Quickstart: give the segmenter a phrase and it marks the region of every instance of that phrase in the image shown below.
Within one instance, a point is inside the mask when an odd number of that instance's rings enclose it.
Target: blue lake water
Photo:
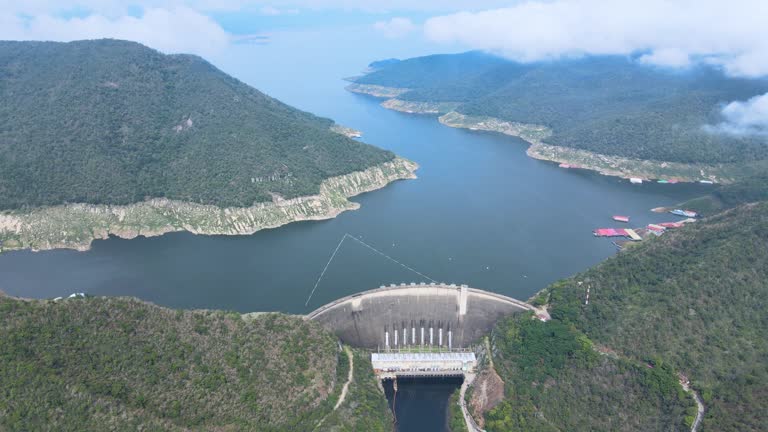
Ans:
[[[592,237],[593,228],[621,226],[610,219],[615,213],[632,216],[630,227],[677,219],[648,211],[654,207],[671,205],[706,192],[706,185],[630,184],[626,181],[583,171],[561,169],[553,164],[527,158],[525,143],[515,138],[448,128],[439,124],[434,117],[407,115],[383,109],[375,99],[346,92],[341,77],[353,75],[369,61],[398,54],[382,51],[372,58],[370,46],[341,32],[277,33],[270,44],[237,46],[214,63],[236,77],[284,101],[363,131],[365,141],[420,163],[417,180],[403,181],[355,198],[363,207],[328,221],[297,223],[247,236],[197,236],[187,233],[172,233],[161,237],[96,241],[89,252],[61,250],[36,253],[23,251],[0,255],[0,289],[11,295],[27,297],[53,297],[81,291],[93,295],[133,296],[171,307],[304,313],[339,297],[391,283],[418,281],[424,279],[355,242],[345,241],[308,305],[304,305],[317,278],[342,236],[348,232],[433,279],[471,286],[525,299],[552,282],[584,270],[617,252],[609,240]],[[446,402],[456,383],[403,383],[398,404],[399,430],[444,431]]]
[[[351,240],[344,243],[308,305],[304,306],[310,291],[336,245],[345,233],[352,234],[433,279],[472,286],[524,299],[553,281],[584,270],[616,252],[610,240],[593,238],[593,228],[619,226],[610,219],[614,213],[632,216],[631,227],[678,218],[649,212],[654,207],[673,204],[705,192],[706,185],[660,184],[630,185],[627,181],[578,170],[567,170],[525,156],[526,143],[512,137],[454,129],[440,125],[434,117],[403,114],[383,109],[376,99],[347,92],[340,77],[351,75],[370,60],[358,51],[333,63],[322,57],[301,57],[302,67],[291,64],[298,60],[287,55],[293,42],[289,39],[286,46],[245,46],[221,66],[239,78],[286,101],[362,131],[365,141],[420,163],[417,180],[399,181],[381,190],[354,198],[363,206],[329,221],[296,223],[248,236],[197,236],[187,233],[173,233],[161,237],[96,241],[89,252],[62,250],[35,253],[24,251],[0,255],[0,290],[16,296],[53,297],[79,291],[94,295],[129,295],[172,307],[304,313],[338,297],[392,283],[424,280]]]

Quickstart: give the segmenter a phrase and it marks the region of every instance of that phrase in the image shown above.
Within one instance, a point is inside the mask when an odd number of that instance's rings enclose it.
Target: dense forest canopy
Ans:
[[[661,358],[674,369],[687,375],[702,396],[707,410],[701,431],[768,431],[768,337],[768,322],[766,311],[768,304],[768,203],[762,202],[742,205],[630,249],[588,271],[551,286],[540,295],[538,302],[550,302],[553,320],[578,328],[595,343],[609,347],[624,356],[638,360]],[[589,306],[584,303],[585,285],[591,288]]]
[[[79,298],[54,301],[22,300],[0,296],[0,383],[0,431],[52,430],[65,431],[103,430],[210,430],[311,431],[322,417],[331,412],[347,372],[340,364],[335,337],[319,327],[300,318],[277,314],[263,314],[251,319],[220,311],[175,311],[127,298]]]
[[[528,314],[507,319],[499,323],[493,333],[494,361],[495,367],[504,383],[505,398],[485,415],[485,429],[491,432],[510,432],[605,431],[614,430],[643,432],[685,430],[694,417],[696,410],[693,399],[680,388],[676,371],[661,360],[653,361],[653,368],[646,363],[600,352],[587,337],[573,326],[558,320],[543,322],[534,319]]]
[[[554,130],[547,143],[586,150],[603,154],[651,160],[691,163],[741,163],[768,159],[768,139],[764,136],[736,136],[707,130],[706,126],[722,122],[720,111],[723,104],[768,92],[768,80],[731,78],[711,66],[697,66],[685,71],[671,71],[643,65],[633,58],[606,56],[524,64],[477,52],[427,56],[394,63],[357,79],[358,83],[411,89],[397,98],[412,101],[443,102],[462,102],[456,110],[462,114],[494,117],[509,121],[545,125]]]
[[[165,55],[136,43],[116,40],[97,40],[66,43],[44,42],[0,42],[0,165],[0,210],[75,202],[102,204],[128,204],[154,196],[221,206],[247,206],[270,199],[273,193],[288,198],[317,193],[323,179],[363,169],[393,159],[393,154],[328,131],[331,121],[294,109],[229,76],[202,59],[191,55]]]
[[[351,368],[346,352],[339,352],[336,337],[319,326],[298,316],[270,313],[243,316],[228,311],[172,310],[129,298],[77,298],[57,300],[26,300],[7,297],[0,292],[0,377],[0,431],[54,430],[59,431],[113,430],[202,431],[386,431],[392,422],[386,400],[378,388],[367,353],[355,351],[354,375],[344,402],[334,411]]]

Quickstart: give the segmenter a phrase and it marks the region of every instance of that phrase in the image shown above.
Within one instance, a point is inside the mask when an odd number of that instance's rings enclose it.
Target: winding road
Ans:
[[[333,409],[335,411],[339,408],[344,401],[346,397],[349,387],[353,380],[354,357],[349,347],[345,346],[344,349],[349,361],[349,365],[348,378],[342,389],[339,399]]]

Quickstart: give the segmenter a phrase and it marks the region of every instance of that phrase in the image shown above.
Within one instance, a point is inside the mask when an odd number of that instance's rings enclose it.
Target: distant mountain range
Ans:
[[[425,107],[441,114],[451,110],[463,115],[480,119],[489,118],[510,122],[544,126],[552,131],[543,143],[556,146],[623,158],[689,164],[729,165],[752,168],[749,172],[758,172],[768,166],[768,140],[765,136],[731,135],[708,130],[706,125],[715,125],[723,121],[720,111],[724,103],[748,98],[768,92],[768,80],[733,78],[712,67],[699,66],[680,72],[659,69],[641,64],[637,59],[622,57],[593,57],[534,63],[518,63],[480,52],[469,52],[461,54],[434,55],[378,64],[374,71],[353,80],[365,92],[365,86],[380,86],[399,89],[396,98],[407,112],[417,112]],[[740,174],[736,169],[728,174]]]
[[[0,165],[0,210],[54,205],[66,203],[129,204],[152,198],[166,198],[194,203],[245,207],[277,197],[287,198],[317,194],[321,181],[393,160],[395,155],[329,131],[332,121],[292,108],[225,74],[201,58],[190,55],[165,55],[137,43],[115,40],[94,40],[66,43],[44,42],[0,42]]]

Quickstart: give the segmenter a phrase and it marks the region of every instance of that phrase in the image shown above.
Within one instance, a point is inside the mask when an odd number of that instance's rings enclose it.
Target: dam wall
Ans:
[[[465,285],[431,284],[418,284],[412,283],[386,286],[345,297],[323,306],[307,315],[306,319],[316,321],[337,335],[342,342],[357,347],[386,350],[423,346],[446,348],[466,347],[490,331],[499,319],[512,314],[527,311],[537,311],[534,307],[524,302],[498,294],[471,288]]]

